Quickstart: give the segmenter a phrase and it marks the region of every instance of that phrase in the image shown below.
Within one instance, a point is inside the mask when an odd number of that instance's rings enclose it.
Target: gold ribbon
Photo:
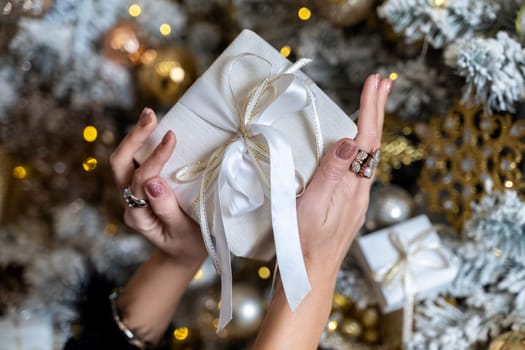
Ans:
[[[443,253],[443,248],[438,240],[429,240],[432,233],[440,226],[434,225],[417,234],[415,238],[405,244],[401,241],[400,234],[392,229],[388,234],[391,243],[399,255],[398,259],[391,264],[383,267],[373,275],[374,280],[382,285],[383,288],[392,288],[393,284],[401,280],[404,293],[403,330],[402,340],[405,348],[412,337],[413,317],[414,311],[415,295],[417,290],[414,284],[415,275],[413,269],[415,267],[421,267],[426,269],[439,270],[448,268],[450,265],[447,255]],[[422,254],[430,252],[434,253],[434,257],[438,257],[439,262],[434,259],[430,259]]]

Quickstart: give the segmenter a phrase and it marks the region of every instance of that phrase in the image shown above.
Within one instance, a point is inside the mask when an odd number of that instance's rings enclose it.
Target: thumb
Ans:
[[[328,206],[335,188],[344,176],[348,173],[350,164],[355,157],[358,149],[354,140],[346,138],[340,140],[330,147],[321,159],[320,164],[305,192],[304,196],[311,196],[321,203],[318,204]]]
[[[145,182],[145,192],[151,209],[153,213],[170,232],[173,232],[173,229],[180,229],[181,223],[185,221],[181,218],[185,215],[180,208],[174,193],[166,182],[160,177],[157,176],[150,179]],[[147,237],[153,239],[153,237]]]

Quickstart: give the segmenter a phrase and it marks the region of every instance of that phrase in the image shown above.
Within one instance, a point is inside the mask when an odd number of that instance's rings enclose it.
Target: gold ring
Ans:
[[[376,150],[369,153],[363,150],[359,149],[357,154],[355,158],[352,162],[350,166],[350,170],[361,177],[370,178],[372,177],[374,168],[376,167],[379,162],[380,154],[380,149]]]

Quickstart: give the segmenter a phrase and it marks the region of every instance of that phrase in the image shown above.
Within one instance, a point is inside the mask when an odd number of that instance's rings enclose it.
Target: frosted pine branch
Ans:
[[[435,5],[429,0],[388,0],[378,8],[378,14],[389,21],[397,33],[403,32],[408,42],[413,42],[424,39],[437,49],[462,37],[465,38],[472,37],[474,33],[486,27],[495,21],[499,8],[498,3],[490,0],[458,0],[450,1],[445,5],[441,6]]]
[[[525,51],[522,46],[505,32],[498,32],[496,38],[478,38],[470,40],[462,40],[451,46],[445,51],[446,63],[455,68],[458,74],[466,79],[466,86],[462,102],[473,104],[484,104],[487,114],[493,110],[515,112],[515,105],[525,97]]]

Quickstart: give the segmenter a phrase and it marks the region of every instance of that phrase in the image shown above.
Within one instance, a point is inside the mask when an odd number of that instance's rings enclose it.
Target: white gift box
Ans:
[[[0,318],[0,350],[11,350],[15,349],[26,350],[53,350],[53,327],[50,315],[33,315],[26,317],[19,315],[12,315],[14,316]]]
[[[187,165],[208,158],[216,149],[231,140],[234,135],[211,124],[208,120],[223,119],[225,123],[238,125],[238,108],[245,104],[252,89],[269,75],[274,75],[288,68],[292,64],[269,44],[249,30],[244,30],[193,85],[164,117],[151,139],[136,156],[139,162],[146,158],[168,130],[173,130],[177,136],[177,144],[176,151],[162,172],[163,177],[167,179],[174,189],[181,206],[195,221],[200,221],[194,202],[199,193],[199,181],[181,183],[175,179],[176,171]],[[268,238],[272,227],[267,200],[260,209],[237,217],[229,232],[228,241],[230,249],[235,255],[265,259],[273,257],[273,244]],[[291,146],[295,168],[302,176],[304,181],[308,182],[317,166],[316,152],[311,123],[302,115],[296,118],[281,115],[279,120],[272,125],[284,135]],[[322,90],[310,81],[318,112],[320,127],[325,145],[329,145],[344,137],[354,137],[357,131],[355,124]],[[246,53],[254,53],[256,57],[238,57]],[[233,69],[230,65],[234,59],[240,64]],[[242,169],[239,169],[238,181],[242,181]],[[298,182],[295,187],[298,192],[303,184]],[[212,201],[207,202],[210,212],[213,207]],[[304,74],[298,72],[299,77],[306,78]],[[231,94],[230,89],[234,90],[235,98]]]
[[[372,280],[379,303],[385,314],[403,307],[407,292],[412,293],[416,301],[421,300],[434,296],[455,278],[458,270],[456,259],[448,249],[442,245],[439,237],[426,215],[421,215],[387,228],[379,230],[361,237],[356,240],[352,247],[352,253],[368,277]],[[406,278],[410,279],[409,291],[404,283]],[[406,252],[405,256],[402,251]]]
[[[230,252],[238,256],[268,260],[276,253],[282,282],[291,308],[295,309],[310,288],[303,262],[298,233],[295,201],[296,193],[301,192],[312,177],[324,148],[344,137],[353,138],[357,132],[356,125],[334,102],[299,69],[306,62],[302,60],[293,64],[252,31],[244,30],[189,89],[164,117],[150,139],[136,155],[136,160],[142,163],[159,143],[166,132],[171,129],[177,136],[177,148],[161,173],[175,191],[181,208],[200,224],[208,251],[221,277],[223,296],[219,329],[226,323],[223,309],[230,309],[226,295],[231,293]]]

